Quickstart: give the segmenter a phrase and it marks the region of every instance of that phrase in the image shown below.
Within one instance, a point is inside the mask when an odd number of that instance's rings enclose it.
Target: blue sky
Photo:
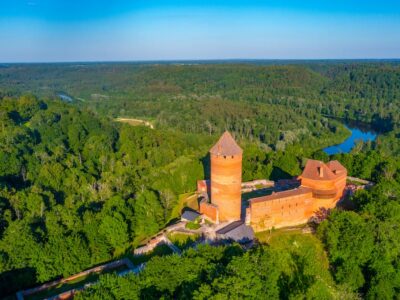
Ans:
[[[197,59],[226,59],[230,58],[265,59],[313,59],[336,58],[400,58],[400,1],[336,0],[288,1],[252,1],[188,0],[184,1],[120,0],[0,0],[0,62],[102,61],[141,60]]]

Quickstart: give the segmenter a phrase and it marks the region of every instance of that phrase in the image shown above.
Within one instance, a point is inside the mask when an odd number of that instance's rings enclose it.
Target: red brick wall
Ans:
[[[208,193],[207,185],[207,181],[205,180],[198,180],[197,183],[197,192],[200,193]]]
[[[279,193],[269,199],[266,197],[264,201],[250,201],[249,213],[250,215],[250,223],[255,231],[259,231],[275,227],[275,228],[298,225],[307,222],[316,212],[322,208],[330,209],[334,208],[343,195],[346,184],[347,172],[345,172],[333,180],[315,180],[307,178],[301,178],[301,185],[311,189],[306,193],[302,193],[300,188],[297,195],[295,193],[289,196],[276,197]]]
[[[210,203],[203,201],[201,202],[200,203],[200,213],[203,214],[215,222],[219,223],[218,216],[218,207]]]
[[[314,190],[313,197],[313,210],[317,211],[321,208],[329,209],[334,208],[343,195],[343,192],[346,185],[346,180],[347,174],[346,172],[332,180],[313,180],[305,178],[302,179],[302,185],[312,188]]]
[[[312,193],[310,190],[309,192],[282,198],[257,202],[250,202],[250,223],[255,231],[261,231],[273,227],[277,228],[281,227],[292,226],[307,222],[313,214],[312,203]]]
[[[219,217],[220,221],[229,221],[240,220],[241,212],[241,200],[242,166],[242,155],[226,156],[221,155],[219,156],[211,154],[211,202],[219,207]]]

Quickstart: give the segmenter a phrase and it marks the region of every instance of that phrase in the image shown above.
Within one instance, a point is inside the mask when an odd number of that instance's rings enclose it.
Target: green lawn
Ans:
[[[153,126],[151,122],[147,120],[138,119],[132,118],[124,118],[120,117],[115,119],[116,122],[126,123],[132,126],[147,126],[153,128]]]
[[[329,264],[327,256],[322,243],[314,234],[306,233],[301,232],[307,225],[302,226],[296,227],[285,228],[269,231],[265,231],[256,233],[256,237],[259,239],[260,243],[265,243],[269,245],[273,248],[279,251],[287,251],[291,248],[311,249],[315,249],[312,251],[317,256],[314,258],[324,265],[325,268],[328,268]]]
[[[179,195],[178,201],[177,205],[173,208],[170,219],[169,221],[180,218],[181,213],[184,207],[188,207],[195,210],[199,210],[197,198],[197,196],[195,192],[189,192],[191,193],[187,193]]]
[[[185,229],[186,228],[190,230],[196,230],[200,228],[202,226],[197,222],[199,221],[195,221],[193,222],[189,222],[185,225]]]
[[[308,226],[306,224],[294,227],[289,227],[277,229],[273,229],[260,232],[258,232],[255,234],[260,243],[266,243],[271,244],[283,237],[293,236],[298,235],[311,235],[309,234],[305,234],[303,233],[303,229]]]
[[[168,236],[172,243],[182,250],[193,245],[200,236],[199,234],[194,234],[176,233],[170,233]]]

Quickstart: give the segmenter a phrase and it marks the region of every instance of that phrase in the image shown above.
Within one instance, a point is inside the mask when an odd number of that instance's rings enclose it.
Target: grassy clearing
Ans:
[[[191,193],[187,193],[179,195],[177,205],[173,208],[170,219],[169,221],[180,218],[181,213],[184,207],[188,207],[194,210],[199,210],[197,196],[195,192],[189,192]]]
[[[294,227],[289,227],[277,229],[273,229],[260,232],[258,232],[255,234],[260,243],[263,243],[272,244],[276,241],[279,241],[280,238],[289,236],[300,235],[311,235],[303,233],[303,228],[304,230],[307,226],[306,224],[298,226]]]
[[[147,126],[153,129],[154,127],[152,123],[148,121],[139,119],[131,118],[116,118],[115,121],[119,122],[126,123],[132,126],[138,126],[142,125]]]
[[[261,243],[267,244],[271,247],[280,251],[284,251],[303,249],[309,249],[309,251],[303,250],[308,253],[314,253],[315,259],[320,263],[327,269],[329,266],[329,262],[325,251],[322,242],[313,234],[303,233],[303,229],[307,227],[307,225],[302,225],[304,226],[284,228],[270,231],[265,231],[257,233],[256,232],[256,236]]]
[[[196,230],[200,228],[202,226],[199,223],[195,222],[189,222],[185,225],[185,229],[186,228],[190,230]]]
[[[197,240],[200,236],[199,234],[190,234],[173,232],[169,234],[168,237],[172,243],[182,250],[193,245]]]

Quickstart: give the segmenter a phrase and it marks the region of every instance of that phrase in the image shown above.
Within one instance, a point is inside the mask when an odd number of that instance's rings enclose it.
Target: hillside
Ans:
[[[224,129],[230,130],[243,148],[243,181],[259,178],[276,179],[299,175],[306,159],[338,159],[351,175],[376,182],[372,189],[357,192],[350,200],[353,211],[336,210],[317,227],[315,235],[290,236],[277,243],[262,244],[247,253],[234,246],[185,250],[182,257],[166,256],[151,259],[143,275],[122,278],[111,275],[100,276],[100,284],[77,296],[83,298],[126,298],[167,299],[250,298],[262,293],[272,298],[384,298],[391,299],[400,293],[400,242],[398,232],[400,221],[399,65],[383,63],[346,63],[279,65],[148,65],[111,64],[64,64],[8,65],[0,71],[0,294],[5,295],[127,255],[144,240],[165,227],[175,213],[181,195],[196,190],[196,180],[207,177],[208,167],[207,153]],[[341,123],[326,116],[366,121],[384,132],[372,143],[360,143],[349,153],[329,157],[320,149],[344,139],[348,133]],[[151,122],[155,127],[137,126],[114,121],[118,117],[135,118]],[[73,102],[64,102],[57,97],[60,92],[72,97]]]

